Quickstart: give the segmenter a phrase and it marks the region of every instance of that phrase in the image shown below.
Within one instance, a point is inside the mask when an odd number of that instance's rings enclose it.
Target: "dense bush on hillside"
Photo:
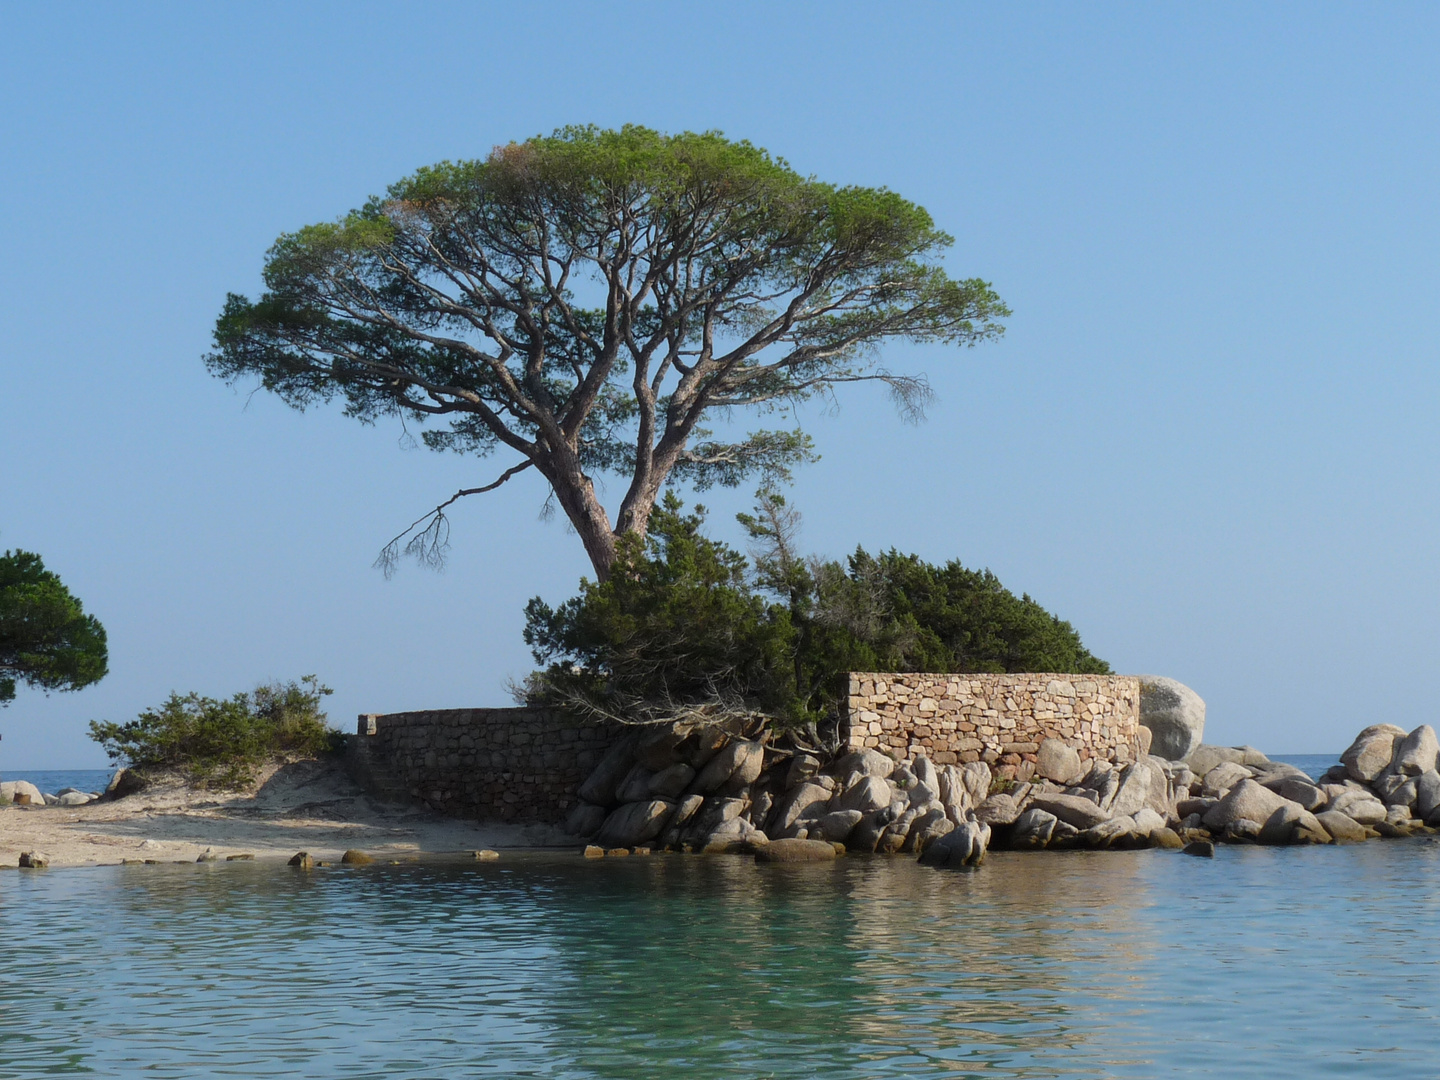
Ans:
[[[702,534],[703,509],[687,515],[672,495],[655,511],[647,538],[627,537],[607,581],[582,581],[580,593],[554,609],[536,597],[526,608],[525,640],[546,670],[528,684],[532,698],[557,700],[610,716],[647,720],[695,709],[760,711],[783,723],[808,725],[834,713],[848,671],[1107,673],[1110,667],[1085,649],[1076,630],[1025,595],[1013,595],[989,570],[970,570],[955,560],[939,566],[893,550],[874,556],[859,548],[845,563],[801,557],[794,548],[799,518],[778,495],[763,492],[754,514],[740,516],[754,543],[752,561]]]
[[[338,733],[328,726],[320,706],[322,697],[333,692],[311,675],[295,682],[267,684],[224,700],[174,692],[159,708],[142,712],[137,719],[121,723],[91,721],[90,736],[102,745],[114,763],[123,763],[141,772],[177,771],[197,786],[239,788],[253,780],[256,767],[275,758],[315,756],[337,748]]]

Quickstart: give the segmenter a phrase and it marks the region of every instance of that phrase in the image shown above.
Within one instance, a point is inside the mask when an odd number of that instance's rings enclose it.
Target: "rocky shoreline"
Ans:
[[[912,855],[935,865],[976,866],[988,850],[1171,848],[1212,855],[1215,843],[1284,845],[1344,843],[1440,832],[1440,742],[1429,724],[1408,732],[1387,723],[1364,728],[1334,767],[1317,779],[1248,747],[1197,745],[1178,760],[1144,752],[1133,762],[1088,761],[1059,739],[1041,743],[1022,781],[982,761],[937,766],[921,753],[901,760],[873,749],[827,754],[764,730],[738,731],[676,724],[635,731],[616,744],[585,781],[565,827],[593,853],[649,847],[678,852],[763,852],[776,841],[818,841],[810,850]]]

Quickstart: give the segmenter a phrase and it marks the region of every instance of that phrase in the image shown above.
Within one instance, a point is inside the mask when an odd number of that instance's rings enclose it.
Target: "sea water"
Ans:
[[[1440,842],[1413,839],[1310,848],[1222,847],[1213,860],[1164,851],[995,853],[978,871],[932,870],[904,857],[844,857],[832,865],[764,866],[738,856],[659,855],[587,861],[575,853],[505,853],[499,861],[300,870],[263,862],[0,871],[0,1076],[21,1080],[49,1076],[374,1078],[884,1078],[1427,1077],[1440,1071]]]

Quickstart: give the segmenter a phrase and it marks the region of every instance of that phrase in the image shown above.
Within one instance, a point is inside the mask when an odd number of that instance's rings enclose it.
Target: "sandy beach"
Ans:
[[[287,859],[302,849],[318,859],[338,858],[346,849],[360,849],[377,858],[465,852],[487,848],[543,847],[575,843],[554,827],[495,825],[443,818],[422,807],[382,803],[367,795],[350,780],[337,763],[302,761],[261,770],[254,789],[246,792],[195,791],[179,783],[158,784],[130,796],[77,807],[0,806],[0,867],[15,867],[22,852],[43,852],[52,867],[116,864],[127,860],[194,861],[208,850],[219,859],[247,854],[259,859]]]

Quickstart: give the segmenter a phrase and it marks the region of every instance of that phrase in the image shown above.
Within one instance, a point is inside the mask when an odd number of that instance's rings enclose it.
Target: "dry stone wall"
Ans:
[[[1052,674],[921,674],[851,673],[842,734],[851,749],[873,748],[903,759],[922,754],[938,765],[985,762],[1001,775],[1024,780],[1031,776],[1041,741],[1058,738],[1078,752],[1082,760],[1132,761],[1140,755],[1139,726],[1140,681],[1137,677]]]
[[[380,793],[419,799],[441,813],[462,818],[523,823],[562,821],[577,800],[576,791],[621,733],[595,724],[580,723],[555,710],[524,708],[462,709],[362,715],[349,747],[352,773],[368,787]]]

